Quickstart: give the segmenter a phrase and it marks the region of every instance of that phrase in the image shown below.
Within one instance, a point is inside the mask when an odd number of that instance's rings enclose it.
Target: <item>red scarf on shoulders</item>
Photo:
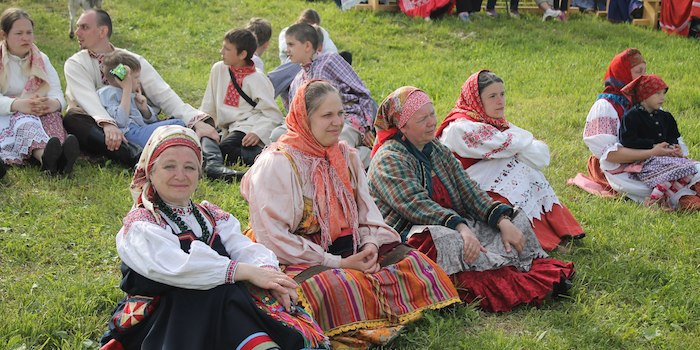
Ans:
[[[251,74],[255,73],[256,69],[253,63],[241,68],[236,68],[229,66],[228,68],[235,78],[239,86],[242,90],[243,84],[243,79],[247,76]],[[224,97],[224,104],[234,107],[238,107],[240,100],[240,95],[235,87],[234,88],[233,82],[229,82],[227,89],[226,95]]]

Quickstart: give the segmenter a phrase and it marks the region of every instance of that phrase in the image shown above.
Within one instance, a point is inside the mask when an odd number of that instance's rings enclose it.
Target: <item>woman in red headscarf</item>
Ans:
[[[542,247],[547,251],[563,247],[571,238],[583,238],[584,231],[570,212],[560,201],[541,170],[549,164],[550,158],[548,146],[535,138],[530,132],[520,128],[505,118],[505,88],[501,78],[485,69],[470,76],[463,85],[461,93],[455,106],[437,130],[436,136],[456,155],[471,178],[494,199],[520,207],[527,216]]]
[[[588,161],[588,174],[579,174],[574,178],[569,180],[569,184],[573,184],[593,194],[606,197],[615,196],[618,190],[637,200],[643,200],[646,193],[646,186],[636,181],[631,181],[625,177],[609,174],[604,171],[617,168],[620,163],[633,162],[639,159],[639,152],[625,148],[618,141],[618,135],[621,118],[632,106],[630,101],[620,90],[634,79],[646,73],[646,64],[639,49],[630,48],[616,55],[610,63],[605,75],[604,90],[598,97],[589,112],[583,134],[583,139],[592,154]]]
[[[286,121],[289,131],[276,142],[266,148],[243,178],[240,191],[250,206],[250,236],[272,250],[286,267],[285,272],[301,285],[298,290],[300,304],[309,309],[330,340],[351,346],[383,345],[391,340],[406,323],[419,318],[423,310],[441,308],[459,301],[458,294],[445,272],[423,254],[400,243],[400,235],[385,223],[369,192],[365,173],[357,152],[345,143],[339,143],[345,113],[339,92],[329,82],[313,80],[302,85],[294,97]]]

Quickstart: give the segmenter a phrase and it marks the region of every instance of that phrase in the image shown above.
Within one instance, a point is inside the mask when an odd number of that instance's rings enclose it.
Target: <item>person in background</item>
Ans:
[[[219,146],[228,164],[240,162],[248,166],[253,164],[265,145],[269,143],[272,130],[283,123],[284,117],[276,104],[272,85],[264,73],[256,68],[252,60],[253,55],[256,50],[256,38],[253,33],[246,29],[232,29],[225,34],[220,53],[222,60],[215,63],[212,67],[200,110],[214,118],[218,127],[222,129],[223,138]]]
[[[103,155],[125,166],[133,167],[140,157],[141,149],[138,145],[127,142],[123,133],[117,126],[114,120],[104,108],[97,94],[97,90],[108,83],[101,67],[105,56],[115,51],[124,52],[137,58],[141,66],[140,80],[143,94],[152,105],[167,116],[182,120],[189,127],[196,131],[200,137],[205,161],[204,172],[208,178],[229,181],[242,177],[243,173],[225,167],[223,158],[218,147],[219,135],[213,126],[214,122],[212,118],[183,101],[170,87],[146,59],[124,49],[114,47],[110,41],[112,33],[112,20],[108,13],[99,9],[92,9],[84,12],[78,20],[76,34],[81,50],[72,56],[65,62],[64,69],[68,107],[63,123],[67,131],[76,135],[82,149],[88,152]]]
[[[301,69],[300,65],[291,61],[287,54],[286,32],[289,27],[286,27],[281,30],[278,38],[279,54],[281,65],[276,68],[268,74],[275,90],[275,97],[280,96],[286,104],[294,95],[289,95],[289,87],[294,78]],[[310,25],[319,27],[323,35],[322,44],[319,45],[322,49],[321,53],[338,53],[350,64],[352,64],[352,54],[347,51],[338,52],[336,45],[331,39],[329,34],[321,25],[321,18],[317,11],[310,9],[304,9],[295,23],[305,23]]]
[[[317,54],[321,40],[314,26],[303,23],[299,23],[289,27],[287,31],[287,39],[288,55],[292,61],[301,65],[304,69],[299,72],[290,86],[290,94],[295,94],[297,89],[306,82],[314,79],[325,80],[329,82],[341,92],[345,114],[345,125],[340,138],[358,150],[365,167],[369,165],[369,155],[375,136],[372,124],[377,105],[371,98],[369,90],[350,65],[338,53],[331,53]],[[281,130],[275,130],[273,134],[278,135]],[[277,140],[272,136],[272,141]],[[283,126],[277,129],[284,129]]]
[[[78,140],[72,135],[67,135],[62,125],[61,112],[65,105],[59,77],[47,56],[38,49],[34,42],[34,22],[26,11],[18,8],[7,8],[0,16],[0,178],[6,173],[5,164],[23,164],[33,157],[41,164],[41,169],[51,175],[71,173],[79,153]]]
[[[264,63],[261,57],[266,50],[268,49],[272,33],[272,27],[269,21],[264,19],[255,17],[250,19],[246,27],[249,30],[255,35],[257,43],[257,48],[251,59],[255,63],[255,67],[264,73]]]
[[[148,139],[156,128],[165,125],[176,125],[185,126],[181,120],[177,119],[159,120],[157,111],[148,104],[147,100],[141,92],[140,75],[141,67],[139,61],[133,56],[127,53],[118,51],[104,57],[102,68],[108,84],[100,88],[97,92],[104,107],[125,136],[127,141],[144,147]],[[123,74],[120,79],[113,71],[117,71],[120,64],[123,68]]]

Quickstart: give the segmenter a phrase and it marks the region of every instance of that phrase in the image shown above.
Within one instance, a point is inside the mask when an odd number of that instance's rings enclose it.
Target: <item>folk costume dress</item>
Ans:
[[[638,149],[651,149],[657,144],[664,142],[680,146],[682,156],[654,156],[642,161],[621,166],[617,171],[631,172],[633,177],[643,182],[653,190],[644,203],[650,205],[657,203],[665,207],[676,208],[681,195],[694,195],[690,188],[685,187],[692,181],[698,182],[693,176],[700,171],[700,162],[687,158],[688,150],[681,137],[676,121],[671,114],[661,109],[649,112],[640,103],[661,90],[665,90],[669,88],[662,79],[655,75],[644,75],[639,77],[626,86],[622,90],[636,105],[624,114],[620,128],[620,143],[627,148]],[[700,198],[694,200],[700,202]]]
[[[688,36],[690,31],[690,26],[693,18],[697,18],[700,19],[700,0],[675,0],[671,1],[662,1],[661,6],[659,22],[659,27],[665,32],[671,34],[675,34],[683,36]]]
[[[578,175],[570,182],[593,194],[608,196],[613,195],[618,192],[637,202],[643,203],[653,190],[643,182],[639,180],[631,173],[618,171],[622,164],[612,162],[607,159],[609,153],[618,150],[622,145],[619,141],[619,133],[622,117],[633,106],[631,100],[622,93],[621,89],[632,81],[631,69],[638,64],[644,62],[640,52],[636,49],[628,49],[614,57],[606,73],[605,89],[591,108],[588,115],[582,138],[592,154],[588,163],[588,176]],[[681,196],[685,194],[690,195],[696,193],[690,189],[698,179],[693,179],[690,183],[679,190]]]
[[[451,13],[455,4],[455,0],[398,0],[397,2],[402,12],[408,16],[417,17],[429,18],[432,13]]]
[[[109,330],[102,339],[103,349],[277,349],[326,348],[327,340],[318,326],[303,310],[292,316],[266,291],[236,281],[236,270],[239,262],[278,270],[278,262],[274,254],[264,246],[252,242],[241,234],[239,220],[209,202],[181,207],[165,204],[154,191],[149,176],[152,165],[162,151],[171,146],[186,146],[195,150],[201,162],[201,153],[196,134],[189,129],[177,126],[164,126],[156,130],[144,149],[130,188],[135,202],[116,238],[117,249],[122,262],[123,279],[120,287],[128,294],[118,305],[109,321]]]
[[[623,87],[632,81],[631,69],[644,62],[641,52],[633,48],[625,50],[614,57],[606,70],[604,83],[605,87],[589,111],[583,133],[584,142],[591,152],[587,165],[587,174],[578,174],[567,183],[575,185],[588,192],[603,197],[615,197],[617,189],[622,189],[633,199],[640,200],[647,196],[646,186],[628,177],[627,175],[617,176],[604,172],[616,168],[620,165],[606,160],[609,152],[617,150],[620,146],[618,134],[622,117],[632,106],[631,101],[620,91]]]
[[[531,133],[504,119],[494,119],[486,115],[478,91],[478,78],[480,71],[472,75],[464,84],[456,105],[439,127],[436,134],[442,143],[450,149],[460,162],[470,178],[478,183],[480,188],[488,193],[493,199],[521,208],[531,223],[539,241],[545,251],[552,251],[566,238],[583,238],[584,231],[568,209],[561,203],[541,170],[550,163],[549,147],[541,141],[535,139]]]
[[[60,81],[56,71],[51,64],[48,57],[33,44],[29,54],[23,58],[12,55],[8,50],[6,42],[2,41],[0,45],[0,158],[7,164],[23,164],[31,155],[34,150],[44,148],[50,137],[57,137],[62,144],[67,135],[62,125],[62,120],[60,112],[54,112],[39,116],[26,114],[19,112],[11,113],[11,106],[16,98],[28,98],[35,95],[44,96],[57,99],[61,104],[62,110],[66,105],[61,88]]]
[[[285,267],[284,271],[298,283],[299,301],[310,313],[336,345],[364,347],[384,344],[391,340],[405,324],[420,318],[424,310],[441,308],[459,302],[458,295],[448,277],[436,264],[419,252],[400,243],[399,235],[384,222],[368,191],[365,173],[356,152],[342,142],[329,147],[322,147],[311,133],[306,111],[305,84],[297,92],[286,120],[289,132],[265,150],[243,178],[240,192],[250,204],[250,236],[273,251]],[[358,252],[366,245],[378,246],[380,270],[372,274],[350,269],[340,268],[341,258]]]
[[[413,87],[402,87],[388,96],[380,106],[375,125],[378,132],[374,155],[368,173],[370,191],[387,223],[401,233],[402,238],[435,261],[450,275],[464,302],[480,301],[481,309],[495,312],[508,311],[519,305],[532,303],[539,304],[550,294],[557,294],[568,289],[574,270],[573,264],[548,258],[538,242],[526,217],[521,211],[515,212],[511,206],[493,200],[468,176],[450,150],[435,139],[419,150],[403,136],[399,129],[413,113],[430,100],[423,92]],[[525,234],[526,242],[523,252],[519,255],[513,248],[510,253],[506,252],[497,225],[504,215],[513,217],[513,223]],[[488,251],[480,254],[475,262],[470,263],[463,260],[463,240],[456,228],[461,223],[466,224]],[[411,96],[424,94],[422,103],[416,103]]]

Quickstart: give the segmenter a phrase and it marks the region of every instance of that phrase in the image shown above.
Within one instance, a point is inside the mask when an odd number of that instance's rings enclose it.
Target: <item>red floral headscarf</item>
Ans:
[[[621,89],[621,92],[630,97],[633,103],[639,103],[661,90],[667,90],[668,88],[667,84],[657,75],[643,75],[634,80]]]
[[[418,88],[410,86],[405,86],[397,89],[386,97],[379,107],[374,124],[377,134],[377,140],[374,145],[371,154],[372,157],[381,146],[388,140],[394,137],[416,111],[431,101],[428,95]]]
[[[605,88],[604,93],[619,94],[622,88],[633,80],[631,72],[632,68],[640,64],[645,62],[640,51],[635,48],[628,48],[614,57],[610,63],[605,75]]]
[[[489,124],[501,130],[509,129],[509,122],[504,118],[492,118],[487,115],[485,111],[479,94],[478,83],[479,75],[483,72],[491,72],[487,70],[482,70],[471,75],[463,84],[460,95],[457,100],[454,108],[449,113],[445,119],[436,131],[436,136],[439,137],[444,129],[452,122],[459,119],[467,119],[477,122]]]

